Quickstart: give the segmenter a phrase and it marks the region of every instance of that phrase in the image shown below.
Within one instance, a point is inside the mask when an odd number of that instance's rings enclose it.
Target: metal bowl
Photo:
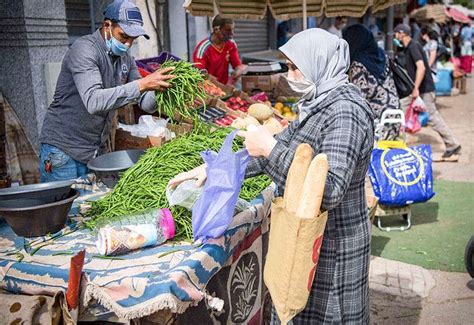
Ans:
[[[51,203],[56,202],[63,199],[67,197],[71,189],[71,185],[76,182],[73,180],[67,180],[63,181],[59,181],[42,183],[0,189],[0,201],[8,200],[25,199],[37,199],[42,201],[46,203]]]
[[[134,165],[144,153],[144,149],[132,149],[130,150],[123,150],[110,153],[99,156],[91,160],[87,165],[88,169],[93,170],[98,179],[102,181],[107,187],[112,188],[116,185],[119,179],[119,173],[123,172]]]
[[[20,199],[0,200],[0,214],[18,236],[29,237],[43,236],[49,233],[54,233],[62,229],[67,221],[67,217],[73,202],[79,195],[78,191],[74,189],[70,189],[66,198],[48,204],[46,200],[37,198],[31,199],[26,198]]]

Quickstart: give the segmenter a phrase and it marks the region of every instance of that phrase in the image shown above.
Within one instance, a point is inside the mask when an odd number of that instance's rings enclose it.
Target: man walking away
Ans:
[[[421,45],[411,38],[411,28],[405,24],[400,24],[394,29],[395,37],[403,45],[405,54],[405,63],[408,74],[414,80],[415,86],[412,93],[412,100],[420,96],[425,103],[430,116],[429,123],[433,128],[441,137],[445,145],[446,149],[442,156],[442,160],[454,160],[461,150],[461,146],[437,110],[435,102],[435,87],[426,56]]]

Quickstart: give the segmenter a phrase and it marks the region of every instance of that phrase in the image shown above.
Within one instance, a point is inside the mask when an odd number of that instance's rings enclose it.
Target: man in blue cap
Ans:
[[[142,110],[151,113],[156,110],[154,91],[165,91],[171,85],[166,81],[174,77],[170,73],[172,68],[159,70],[141,79],[134,59],[128,52],[135,39],[140,36],[149,37],[143,27],[143,21],[139,9],[129,0],[115,0],[106,7],[103,24],[95,33],[79,38],[66,53],[57,82],[54,98],[46,113],[40,137],[40,173],[42,182],[77,178],[87,173],[87,162],[104,151],[105,144],[109,135],[115,110],[129,103],[138,103]]]

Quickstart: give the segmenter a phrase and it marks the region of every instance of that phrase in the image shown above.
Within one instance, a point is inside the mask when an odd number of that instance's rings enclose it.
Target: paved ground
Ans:
[[[371,323],[376,324],[474,324],[474,280],[466,273],[445,272],[433,270],[427,270],[420,267],[377,257],[373,257],[371,261],[370,282],[371,310]],[[448,162],[434,163],[433,167],[435,178],[454,181],[474,182],[474,78],[469,78],[468,83],[468,94],[449,97],[441,97],[437,99],[438,108],[447,123],[451,128],[463,147],[461,155],[457,163]],[[415,136],[409,136],[407,140],[410,144],[421,143],[431,143],[435,156],[443,153],[444,147],[438,135],[431,128],[425,128]]]
[[[468,93],[464,95],[437,98],[437,106],[438,110],[442,115],[446,122],[460,142],[462,146],[462,152],[457,163],[447,162],[438,162],[433,165],[436,178],[455,181],[470,181],[474,182],[474,148],[473,144],[474,134],[474,77],[468,79]],[[409,144],[420,143],[428,143],[432,145],[434,155],[439,155],[443,153],[445,149],[440,137],[435,131],[428,127],[414,135],[409,135],[407,141]]]

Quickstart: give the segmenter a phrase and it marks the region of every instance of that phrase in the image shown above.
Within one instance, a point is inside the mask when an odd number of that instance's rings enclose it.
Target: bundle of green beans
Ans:
[[[229,131],[228,129],[219,129],[210,133],[208,127],[202,125],[191,133],[179,137],[161,146],[148,149],[136,164],[124,173],[113,191],[103,198],[92,203],[92,207],[86,215],[91,218],[86,220],[86,227],[96,229],[109,223],[120,219],[120,217],[151,208],[162,208],[169,207],[166,195],[166,187],[170,179],[181,172],[188,171],[203,163],[200,152],[209,149],[218,151]],[[170,207],[176,226],[176,240],[192,240],[192,233],[191,212],[181,207]],[[246,200],[250,200],[254,198],[270,184],[270,179],[264,175],[244,180],[240,197]],[[234,143],[234,151],[242,146],[242,141],[237,139]]]
[[[161,66],[161,68],[175,67],[170,73],[176,76],[168,81],[173,86],[164,91],[156,91],[155,96],[156,102],[159,114],[164,114],[172,120],[174,120],[177,114],[183,117],[190,118],[195,118],[197,115],[197,110],[193,108],[196,100],[200,101],[204,106],[206,95],[203,86],[204,82],[204,78],[200,71],[190,63],[185,61],[166,60]]]

